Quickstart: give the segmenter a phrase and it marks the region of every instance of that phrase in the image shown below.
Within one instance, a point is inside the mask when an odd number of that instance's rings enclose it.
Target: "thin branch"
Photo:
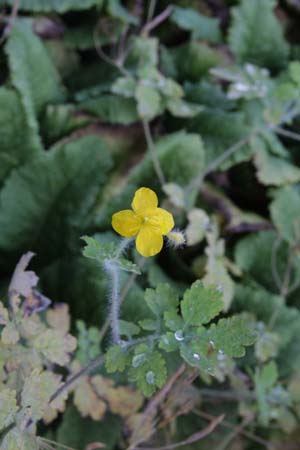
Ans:
[[[173,10],[173,9],[172,5],[170,5],[152,20],[151,21],[146,23],[142,30],[142,34],[146,35],[150,34],[148,33],[155,28],[168,18],[171,14]]]
[[[144,411],[143,415],[150,415],[158,406],[166,396],[169,392],[174,384],[177,380],[184,372],[186,368],[185,364],[182,364],[177,370],[170,378],[160,391],[150,400],[147,406]]]
[[[245,418],[242,423],[238,426],[224,438],[223,442],[215,449],[218,450],[226,450],[226,449],[231,442],[235,439],[237,435],[242,432],[245,426],[246,426],[253,421],[253,417],[249,418]]]
[[[195,188],[200,187],[205,177],[217,169],[222,163],[236,152],[241,149],[244,145],[248,143],[251,138],[258,133],[257,132],[252,133],[246,137],[237,142],[231,146],[208,166],[206,170],[194,178],[186,188],[186,191],[189,192]]]
[[[154,168],[158,178],[161,185],[164,185],[166,181],[165,182],[165,177],[161,167],[154,142],[152,137],[151,132],[149,125],[149,124],[146,120],[142,120],[143,127],[146,140],[149,152],[150,153]]]
[[[289,130],[284,129],[280,127],[274,127],[274,129],[273,130],[278,134],[282,136],[290,138],[297,141],[300,141],[300,134],[293,132]]]
[[[14,22],[17,17],[20,4],[20,0],[15,0],[12,9],[11,14],[8,20],[8,22],[4,29],[2,36],[0,40],[0,47],[3,43],[7,38],[13,26]]]
[[[71,386],[79,379],[83,376],[88,374],[102,365],[104,361],[105,355],[100,354],[94,359],[86,366],[73,375],[69,377],[65,383],[59,388],[57,390],[52,396],[49,401],[49,404],[55,400],[64,392],[70,389]],[[141,338],[124,343],[125,344],[121,347],[125,350],[129,349],[143,342],[159,339],[161,337],[157,335],[151,335],[144,338]]]
[[[251,392],[245,391],[234,391],[236,390],[228,391],[224,391],[206,388],[201,388],[203,389],[199,389],[199,393],[204,397],[208,397],[215,398],[221,400],[234,401],[251,400],[255,399],[255,394]]]
[[[67,381],[59,388],[56,391],[52,396],[49,401],[49,404],[58,398],[61,394],[69,389],[77,380],[83,376],[88,374],[97,368],[98,368],[103,364],[104,360],[104,355],[100,354],[102,355],[99,355],[94,359],[85,367],[67,379]]]
[[[45,443],[47,444],[48,443],[55,446],[56,447],[61,448],[67,450],[77,450],[72,447],[66,446],[68,445],[61,444],[57,442],[46,438],[38,437],[38,441],[42,442],[42,444]]]
[[[277,266],[277,257],[280,245],[282,243],[282,239],[278,237],[273,243],[272,247],[271,258],[271,269],[274,281],[279,292],[280,292],[282,284],[282,281],[279,275],[278,269]]]
[[[127,70],[123,67],[122,61],[115,61],[111,58],[103,51],[101,46],[98,41],[98,28],[97,25],[94,29],[93,34],[94,47],[99,57],[108,64],[118,69],[124,76],[128,76],[129,74]]]
[[[142,416],[137,427],[141,428],[150,416],[150,419],[155,413],[155,412],[158,407],[168,394],[172,388],[174,384],[178,379],[184,372],[186,368],[185,364],[182,364],[177,370],[169,379],[165,385],[162,388],[148,403],[142,414]],[[142,443],[144,440],[140,439],[132,443],[127,450],[136,450],[138,444]],[[146,437],[149,438],[149,436]]]
[[[152,20],[155,10],[157,2],[157,0],[150,0],[149,2],[149,6],[147,14],[147,18],[146,22],[148,23]]]
[[[274,448],[273,444],[271,444],[266,441],[262,438],[250,432],[243,429],[241,429],[233,424],[225,420],[223,420],[220,425],[223,427],[238,431],[238,433],[252,441],[262,445],[268,449],[268,450],[272,450]],[[193,412],[200,417],[210,421],[214,419],[215,417],[203,411],[198,410],[194,410]]]
[[[204,438],[214,431],[215,428],[223,421],[224,417],[224,415],[220,415],[222,416],[217,417],[213,420],[211,422],[206,428],[200,431],[193,434],[188,438],[182,441],[178,442],[177,443],[164,446],[155,448],[151,447],[137,447],[136,450],[172,450],[172,449],[195,443]]]

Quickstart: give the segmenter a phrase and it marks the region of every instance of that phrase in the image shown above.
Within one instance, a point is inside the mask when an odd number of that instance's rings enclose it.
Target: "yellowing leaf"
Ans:
[[[70,353],[74,351],[76,347],[76,339],[69,334],[65,334],[59,330],[55,329],[47,329],[47,330],[38,335],[34,340],[33,344],[36,349],[42,352],[45,357],[52,362],[62,366],[66,364],[70,361]]]
[[[47,409],[49,400],[53,394],[58,388],[60,384],[60,377],[48,371],[41,372],[36,368],[27,379],[26,377],[24,384],[21,396],[21,403],[23,408],[26,408],[28,413],[31,419],[35,422],[42,418],[44,414]]]
[[[15,344],[19,341],[20,335],[19,337],[19,333],[15,326],[12,322],[9,322],[4,328],[2,331],[1,336],[2,343],[6,345],[11,345]]]
[[[66,304],[58,304],[53,307],[55,308],[48,309],[47,313],[46,314],[46,319],[49,325],[53,328],[60,330],[61,332],[68,333],[70,328],[70,321],[69,306]]]
[[[16,391],[8,388],[6,388],[0,391],[0,406],[1,404],[0,413],[0,430],[6,427],[12,423],[14,419],[15,413],[17,412],[18,408],[16,400]]]
[[[83,417],[89,416],[95,420],[100,420],[104,416],[106,409],[106,405],[104,401],[98,396],[96,391],[93,386],[88,377],[83,377],[80,381],[76,386],[74,393],[74,403]]]
[[[8,321],[9,316],[8,315],[8,311],[4,306],[2,302],[0,300],[0,325],[6,325]]]
[[[1,450],[39,450],[40,446],[38,443],[38,438],[27,432],[14,428],[8,432],[1,443]]]
[[[130,441],[130,448],[135,448],[139,443],[143,442],[147,442],[150,437],[151,437],[155,430],[155,426],[153,418],[153,414],[146,414],[148,415],[140,414],[136,414],[128,418],[126,422],[131,432]]]
[[[142,405],[144,400],[143,396],[140,392],[129,387],[118,387],[108,391],[108,399],[110,410],[115,414],[117,414],[124,418],[130,417],[130,416],[138,411]]]

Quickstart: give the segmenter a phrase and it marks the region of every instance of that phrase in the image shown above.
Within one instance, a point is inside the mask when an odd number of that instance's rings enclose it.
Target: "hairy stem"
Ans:
[[[111,288],[110,301],[111,305],[110,314],[110,323],[111,325],[113,342],[117,345],[120,341],[119,322],[120,297],[119,294],[119,288],[120,290],[119,283],[120,285],[119,276],[119,270],[112,262],[108,262],[105,266],[105,268],[111,279]]]

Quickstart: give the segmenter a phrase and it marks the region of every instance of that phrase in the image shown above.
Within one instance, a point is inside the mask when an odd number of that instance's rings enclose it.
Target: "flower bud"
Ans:
[[[183,247],[186,243],[186,239],[184,234],[182,231],[174,229],[166,235],[169,244],[173,246],[175,248],[179,248]]]

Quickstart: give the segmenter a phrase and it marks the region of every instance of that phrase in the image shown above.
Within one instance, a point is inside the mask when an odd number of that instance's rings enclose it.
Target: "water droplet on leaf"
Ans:
[[[155,373],[152,371],[150,371],[146,373],[146,379],[147,383],[152,385],[155,384]]]
[[[146,358],[146,357],[145,353],[141,353],[141,354],[134,356],[132,360],[132,367],[137,368]]]
[[[174,334],[175,339],[178,341],[183,341],[184,339],[183,333],[182,330],[177,330]]]

